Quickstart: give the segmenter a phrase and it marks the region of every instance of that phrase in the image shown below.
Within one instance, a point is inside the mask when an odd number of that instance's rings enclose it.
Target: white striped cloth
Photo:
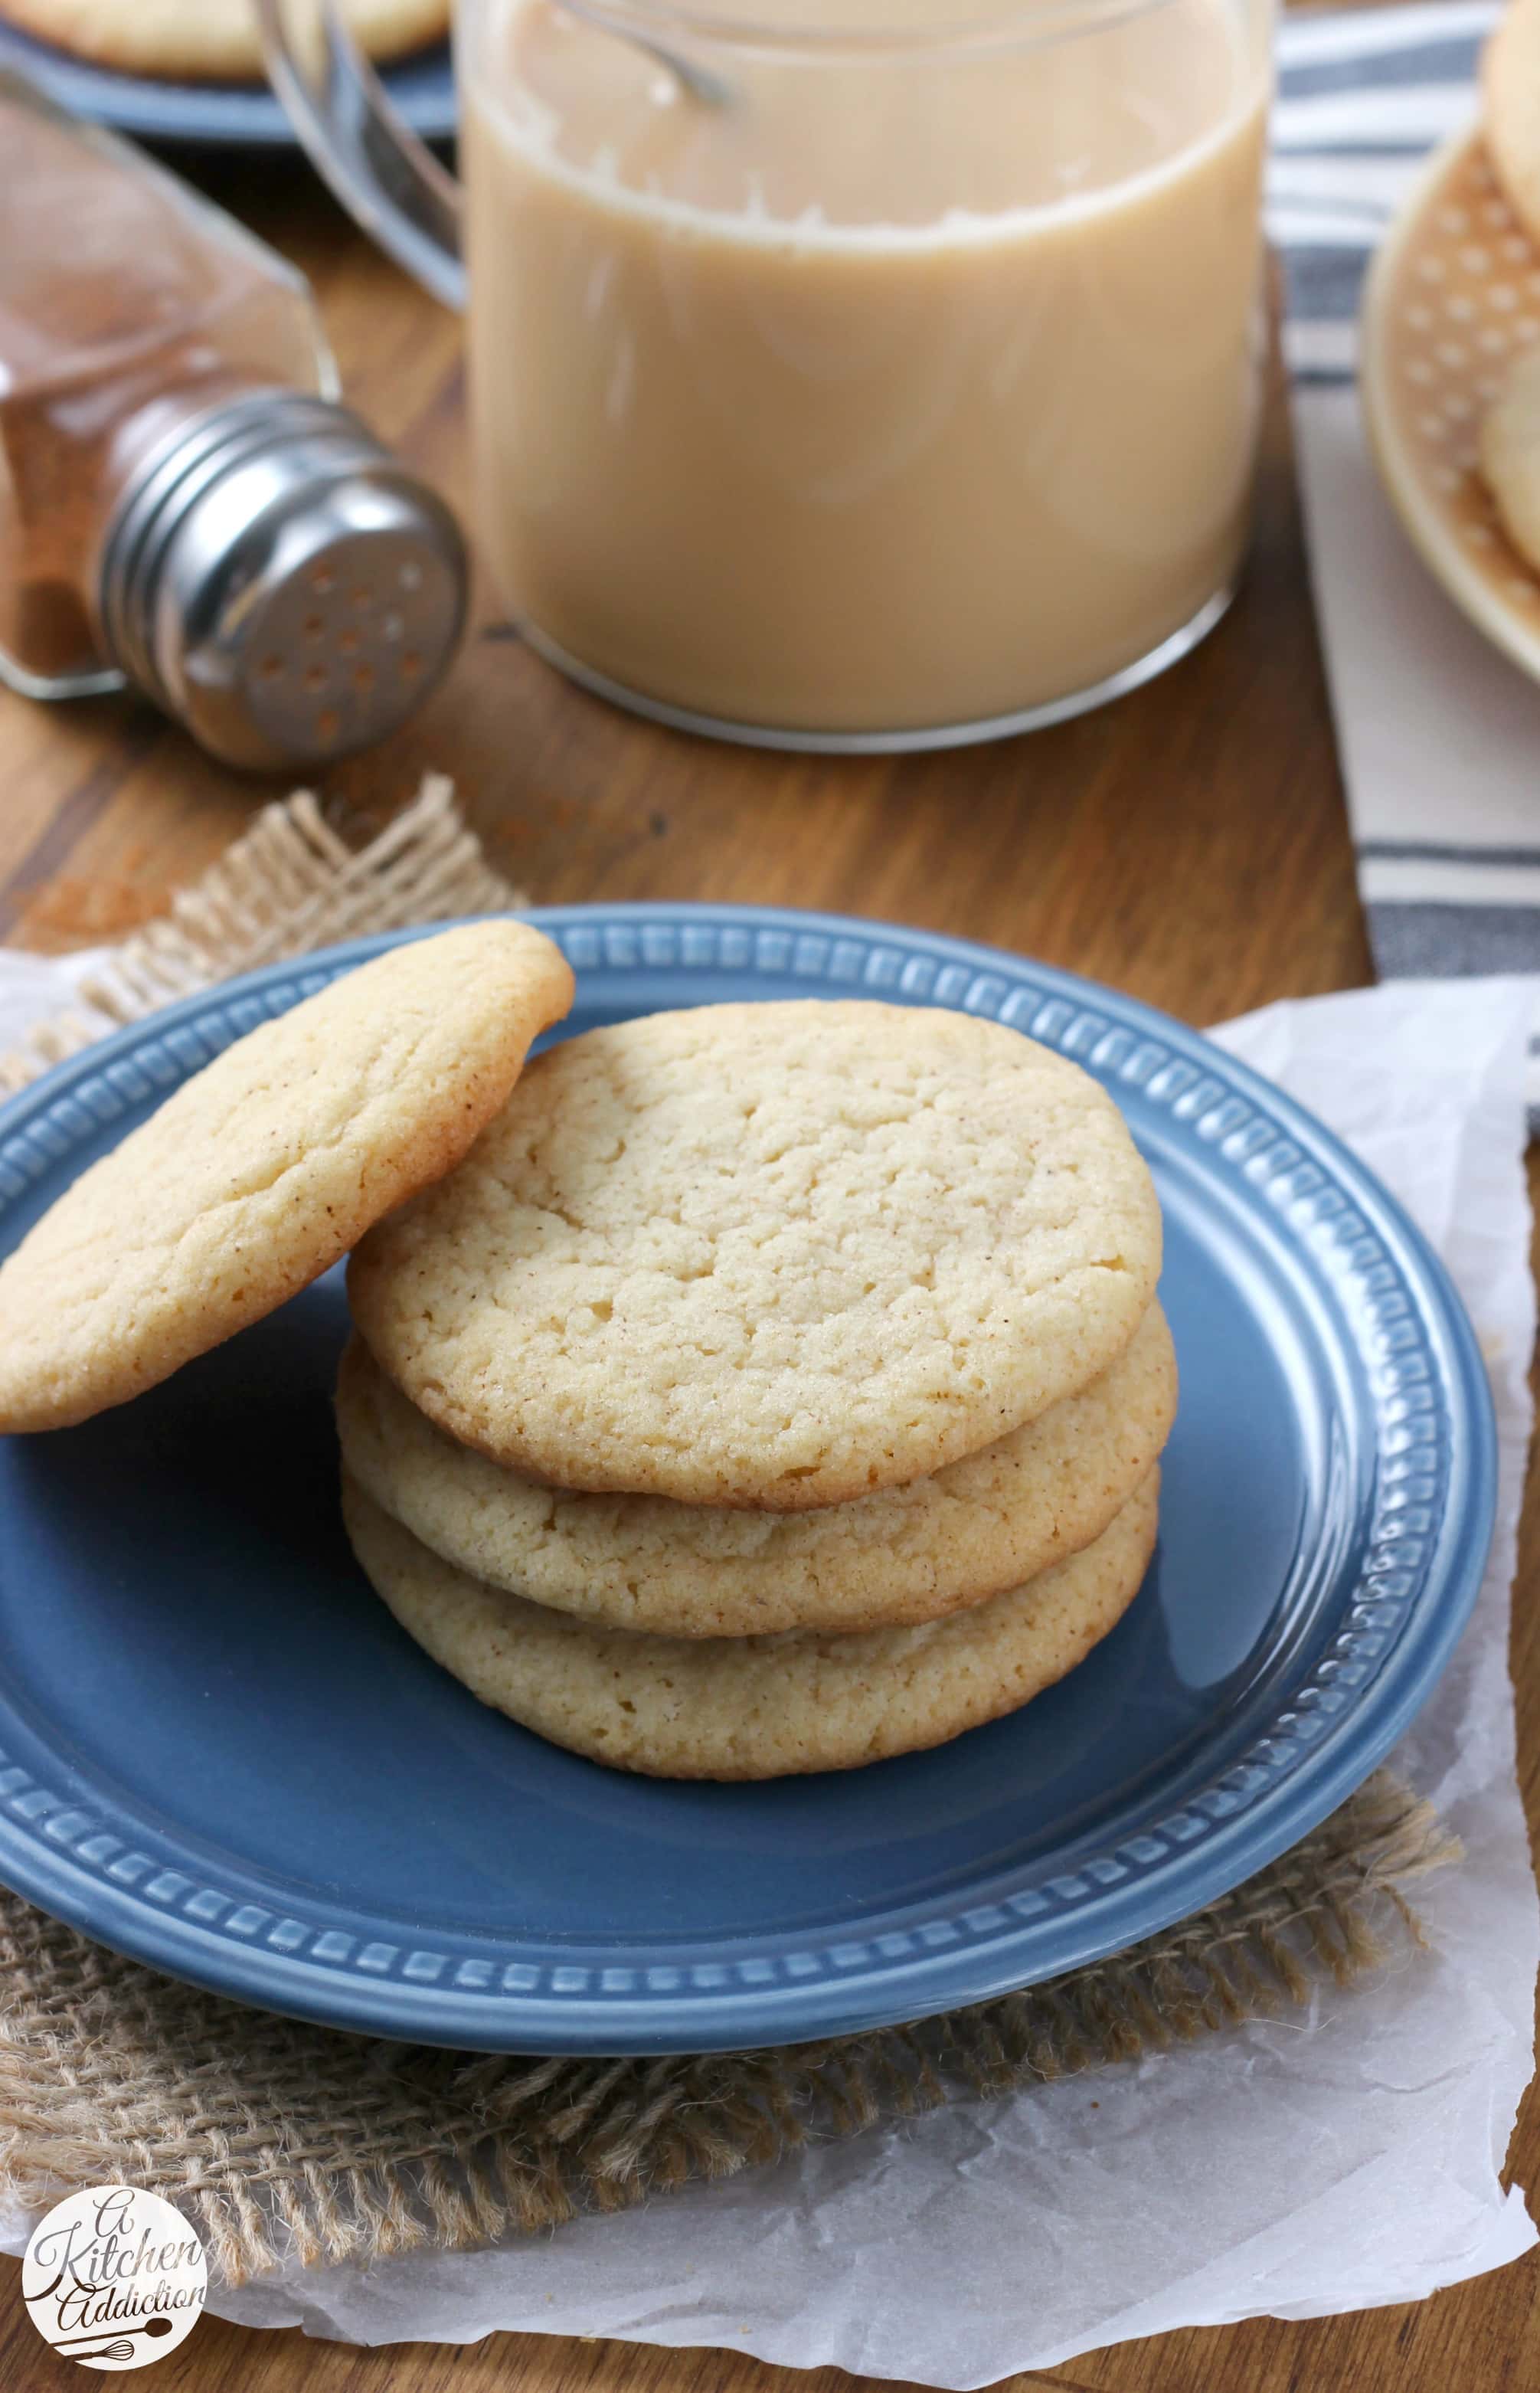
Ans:
[[[1289,368],[1297,379],[1332,383],[1352,380],[1359,292],[1368,258],[1414,182],[1428,150],[1468,125],[1476,111],[1475,75],[1481,46],[1498,12],[1489,0],[1434,0],[1434,4],[1375,9],[1286,22],[1278,39],[1278,81],[1268,178],[1268,227],[1285,260],[1288,307],[1286,346]]]
[[[1380,976],[1535,974],[1537,1035],[1540,1031],[1540,688],[1471,629],[1416,556],[1380,491],[1365,446],[1356,390],[1356,320],[1364,267],[1430,149],[1476,119],[1478,54],[1499,10],[1487,0],[1439,1],[1287,22],[1279,34],[1279,88],[1268,182],[1269,231],[1283,258],[1286,298],[1285,333],[1312,577],[1371,945]],[[1540,1129],[1540,1035],[1536,1037],[1531,1121]]]

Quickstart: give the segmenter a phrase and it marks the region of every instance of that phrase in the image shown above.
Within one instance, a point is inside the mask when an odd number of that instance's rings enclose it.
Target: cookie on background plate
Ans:
[[[508,1098],[533,1039],[570,1009],[573,974],[555,944],[526,924],[505,920],[472,924],[391,949],[236,1041],[176,1090],[145,1123],[73,1183],[0,1267],[0,1432],[29,1432],[72,1424],[132,1397],[279,1305],[338,1261],[372,1223],[454,1165]]]
[[[1147,1476],[1164,1446],[1174,1416],[1178,1378],[1169,1330],[1157,1304],[1152,1307],[1127,1349],[1092,1385],[998,1442],[925,1478],[814,1511],[785,1513],[685,1506],[666,1498],[559,1492],[450,1441],[397,1390],[356,1336],[344,1356],[336,1393],[344,1465],[365,1493],[434,1552],[483,1581],[599,1625],[682,1637],[737,1637],[807,1628],[847,1630],[930,1620],[1018,1585],[1093,1542]]]
[[[1019,1707],[1072,1669],[1117,1622],[1141,1586],[1157,1535],[1158,1472],[1154,1472],[1095,1543],[1027,1584],[931,1624],[851,1635],[805,1633],[755,1639],[683,1640],[595,1628],[480,1583],[431,1553],[345,1476],[343,1504],[347,1531],[363,1571],[408,1633],[479,1699],[555,1744],[613,1767],[654,1776],[741,1781],[850,1768],[937,1745]]]
[[[362,1242],[348,1270],[353,1314],[375,1358],[409,1397],[455,1440],[556,1486],[787,1511],[830,1505],[922,1476],[990,1444],[1089,1384],[1124,1351],[1153,1299],[1161,1262],[1161,1217],[1150,1176],[1114,1104],[1089,1074],[1011,1029],[945,1009],[818,1000],[731,1004],[652,1015],[589,1032],[538,1059],[509,1105],[450,1182],[409,1205]]]
[[[254,0],[0,0],[0,15],[39,39],[103,66],[142,76],[217,82],[263,79],[265,69]],[[380,63],[398,59],[444,38],[450,30],[450,0],[340,0],[341,14],[364,53]],[[323,0],[287,0],[290,20],[302,43],[320,46]]]
[[[1511,0],[1487,44],[1482,61],[1481,79],[1486,143],[1496,174],[1510,205],[1533,238],[1540,242],[1540,0]]]

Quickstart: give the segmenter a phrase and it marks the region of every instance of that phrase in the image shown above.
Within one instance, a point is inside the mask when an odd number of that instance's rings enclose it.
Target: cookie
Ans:
[[[526,924],[496,920],[393,948],[238,1040],[180,1087],[143,1125],[71,1186],[0,1268],[0,1432],[67,1426],[133,1396],[280,1304],[340,1259],[369,1225],[453,1165],[508,1098],[532,1039],[570,1007],[571,972],[555,946]]]
[[[1071,1669],[1115,1625],[1141,1586],[1157,1532],[1158,1473],[1153,1473],[1101,1536],[1086,1550],[1023,1586],[934,1623],[848,1635],[805,1632],[755,1639],[681,1640],[593,1627],[485,1585],[435,1556],[345,1477],[343,1510],[362,1569],[407,1632],[480,1699],[555,1743],[614,1767],[667,1778],[755,1779],[852,1767],[938,1744],[1020,1706]]]
[[[921,1477],[999,1438],[1090,1383],[1126,1348],[1153,1297],[1161,1260],[1160,1214],[1149,1176],[1112,1101],[1079,1067],[1010,1029],[947,1010],[819,1000],[725,1006],[652,1015],[586,1034],[542,1057],[459,1170],[363,1240],[348,1272],[354,1315],[375,1357],[407,1395],[457,1442],[557,1486],[779,1510],[826,1506]]]
[[[1149,1473],[1166,1441],[1176,1407],[1177,1376],[1169,1331],[1157,1305],[1151,1308],[1125,1353],[1090,1387],[1000,1441],[923,1479],[815,1511],[789,1513],[690,1507],[662,1498],[557,1492],[452,1443],[400,1394],[356,1337],[345,1355],[336,1393],[344,1465],[366,1493],[433,1551],[481,1580],[589,1621],[638,1631],[689,1637],[735,1637],[810,1628],[845,1631],[928,1620],[1020,1584],[1094,1541]]]
[[[254,0],[0,0],[0,15],[43,40],[98,63],[128,73],[189,80],[234,81],[262,79],[266,68]],[[364,53],[378,61],[391,60],[443,38],[449,32],[450,0],[340,0],[342,15]],[[320,46],[321,0],[288,0],[290,20],[301,43]]]
[[[1540,242],[1540,0],[1512,0],[1488,43],[1483,57],[1481,75],[1487,148],[1506,198],[1533,238]]]
[[[1524,557],[1540,571],[1540,348],[1522,354],[1509,373],[1494,403],[1485,412],[1479,428],[1479,453],[1481,469],[1507,533]]]

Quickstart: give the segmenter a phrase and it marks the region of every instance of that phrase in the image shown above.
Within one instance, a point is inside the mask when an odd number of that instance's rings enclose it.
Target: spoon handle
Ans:
[[[133,2324],[124,2323],[113,2329],[105,2338],[111,2342],[124,2336],[148,2335],[155,2339],[170,2330],[171,2321],[165,2314],[153,2314]],[[91,2333],[54,2346],[56,2349],[74,2349],[79,2344],[98,2342],[102,2339],[105,2330],[98,2328]]]
[[[684,54],[609,17],[602,6],[590,6],[588,0],[558,0],[558,5],[569,15],[630,45],[653,59],[670,73],[694,99],[715,109],[730,105],[736,96],[731,85],[722,77],[692,61]]]

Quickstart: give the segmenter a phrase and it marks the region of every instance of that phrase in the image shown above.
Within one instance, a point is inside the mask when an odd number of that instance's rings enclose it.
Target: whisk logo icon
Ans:
[[[202,2242],[179,2211],[158,2195],[123,2187],[98,2187],[69,2196],[47,2212],[31,2237],[23,2263],[22,2293],[32,2321],[53,2349],[86,2367],[111,2372],[141,2368],[174,2350],[190,2332],[207,2298],[207,2268]]]

